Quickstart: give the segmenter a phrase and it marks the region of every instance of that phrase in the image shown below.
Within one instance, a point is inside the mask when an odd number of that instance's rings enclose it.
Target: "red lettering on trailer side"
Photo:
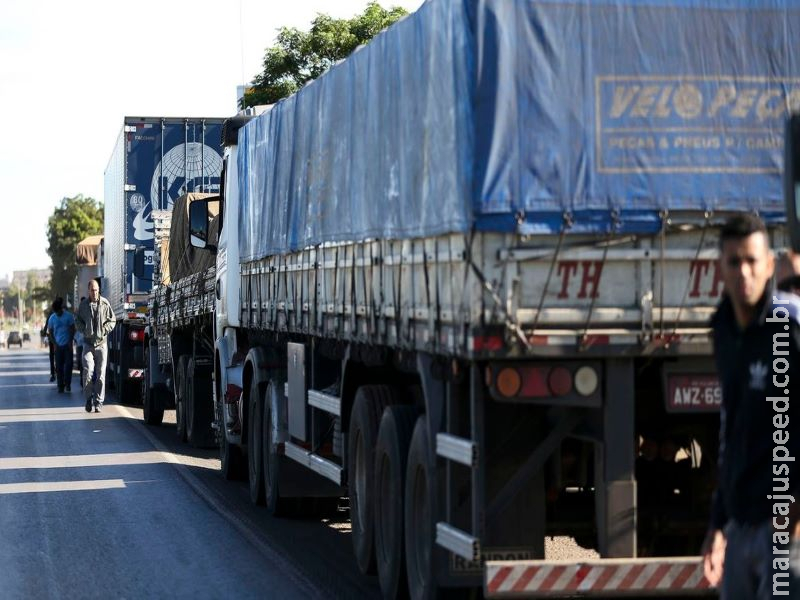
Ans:
[[[557,273],[558,275],[562,275],[562,287],[557,297],[560,299],[564,299],[569,298],[569,294],[568,290],[570,277],[577,272],[578,265],[578,261],[560,261],[558,266]]]
[[[587,286],[591,285],[591,292],[589,297],[593,298],[597,298],[600,278],[603,270],[603,263],[600,261],[582,261],[582,265],[583,271],[580,291],[577,298],[587,298]],[[593,270],[590,275],[591,268]]]
[[[690,277],[692,281],[692,286],[688,296],[692,298],[699,298],[702,294],[701,285],[711,269],[713,277],[711,286],[707,291],[706,295],[711,298],[719,297],[723,283],[720,270],[718,266],[718,261],[706,259],[691,260],[690,267]]]
[[[602,261],[580,261],[581,273],[581,281],[580,288],[577,298],[597,298],[600,279],[603,271],[603,265]],[[571,260],[559,261],[557,271],[557,275],[561,276],[562,285],[557,297],[560,299],[566,299],[570,297],[569,290],[572,276],[577,274],[578,271],[579,261]]]
[[[714,278],[712,283],[712,287],[709,295],[713,298],[719,297],[722,290],[723,283],[721,272],[718,261],[713,261],[714,271]]]
[[[701,278],[707,274],[710,264],[710,260],[692,260],[690,264],[690,277],[692,277],[692,287],[688,297],[695,298],[700,297],[700,286]]]

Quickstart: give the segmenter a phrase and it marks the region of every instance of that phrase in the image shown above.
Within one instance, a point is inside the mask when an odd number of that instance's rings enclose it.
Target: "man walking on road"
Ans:
[[[49,317],[54,312],[52,303],[50,310],[46,315],[45,323],[41,331],[42,344],[47,344],[49,352],[50,378],[50,382],[54,382],[56,380],[55,361],[55,350],[54,345],[49,335],[48,330]]]
[[[107,349],[106,338],[115,326],[115,319],[109,302],[99,294],[99,284],[93,280],[88,284],[88,297],[82,301],[79,307],[76,322],[77,329],[83,335],[82,366],[82,375],[86,402],[85,406],[86,412],[100,412],[103,406],[105,390],[105,374],[107,359]]]
[[[769,283],[774,271],[774,260],[763,221],[754,215],[742,214],[731,218],[723,227],[720,236],[720,268],[725,288],[725,294],[712,320],[716,365],[722,388],[718,482],[711,513],[711,522],[703,549],[705,574],[711,585],[721,585],[721,599],[764,599],[776,596],[798,597],[797,581],[792,579],[789,556],[790,543],[800,532],[797,519],[800,496],[800,463],[794,461],[800,454],[800,398],[795,389],[800,383],[800,329],[798,309],[792,298],[774,295]]]
[[[72,341],[75,330],[75,320],[71,312],[64,310],[63,299],[58,296],[53,303],[53,312],[48,319],[47,329],[49,338],[54,347],[55,368],[56,374],[58,393],[71,392],[72,364]]]

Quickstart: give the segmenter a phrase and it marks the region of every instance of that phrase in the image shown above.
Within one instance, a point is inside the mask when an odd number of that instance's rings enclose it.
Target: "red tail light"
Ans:
[[[581,377],[572,374],[574,367],[561,364],[509,364],[495,363],[488,366],[485,376],[486,384],[493,388],[494,392],[502,398],[511,399],[557,398],[571,395],[576,392],[584,396],[590,396],[598,389],[599,377],[594,368],[585,365],[577,369]]]
[[[504,368],[498,372],[495,383],[497,391],[503,396],[509,398],[516,396],[522,387],[522,378],[519,372],[514,368]]]
[[[143,329],[131,329],[129,332],[129,339],[134,342],[140,342],[144,341],[145,333]]]
[[[564,367],[555,367],[550,372],[548,378],[548,385],[551,391],[554,396],[563,396],[569,394],[572,390],[572,376],[569,370]]]

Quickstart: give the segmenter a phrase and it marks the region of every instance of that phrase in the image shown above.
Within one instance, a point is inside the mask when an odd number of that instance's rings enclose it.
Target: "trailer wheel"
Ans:
[[[258,383],[254,377],[251,384],[248,402],[247,429],[248,427],[247,446],[248,470],[250,500],[257,505],[265,505],[264,471],[263,462],[262,412],[264,403]]]
[[[181,355],[178,359],[175,375],[175,404],[176,416],[177,434],[179,441],[184,442],[187,440],[186,431],[185,405],[186,399],[186,370],[189,357],[186,355]]]
[[[145,424],[158,426],[163,423],[164,409],[163,390],[159,388],[153,388],[149,386],[147,379],[143,379],[142,389],[143,401],[143,419]]]
[[[437,582],[434,566],[434,539],[436,512],[436,498],[437,488],[435,466],[430,459],[430,445],[425,417],[417,418],[409,448],[405,486],[404,509],[405,548],[407,568],[409,595],[413,600],[433,598],[437,596]]]
[[[348,474],[353,546],[357,564],[362,574],[374,574],[376,570],[374,546],[374,481],[375,445],[381,417],[385,407],[391,403],[391,390],[388,386],[370,385],[359,388],[356,394],[350,421],[350,427],[348,439]]]
[[[286,515],[291,511],[290,499],[280,497],[280,477],[282,458],[278,453],[277,441],[274,436],[272,402],[273,394],[279,393],[280,387],[271,380],[267,388],[266,399],[264,403],[263,413],[262,440],[263,438],[262,451],[263,474],[265,493],[265,501],[268,511],[274,516],[278,517]]]
[[[404,546],[403,505],[408,451],[411,437],[418,413],[414,406],[396,405],[387,407],[383,413],[378,434],[375,453],[375,552],[379,583],[384,598],[395,598],[407,596],[407,585]]]
[[[185,409],[186,433],[187,439],[192,446],[200,448],[215,446],[215,436],[212,428],[213,412],[212,382],[211,369],[197,364],[192,357],[188,362],[186,374],[186,396]]]
[[[224,478],[229,481],[238,480],[243,480],[247,475],[247,471],[245,459],[240,448],[228,441],[224,428],[225,428],[224,422],[220,422],[223,429],[221,433],[220,452],[221,471]]]
[[[152,425],[161,425],[163,420],[164,410],[163,392],[160,388],[156,389],[150,386],[150,371],[149,368],[145,371],[145,376],[142,380],[143,418],[145,424]],[[150,352],[148,347],[145,352],[145,364],[149,366]]]

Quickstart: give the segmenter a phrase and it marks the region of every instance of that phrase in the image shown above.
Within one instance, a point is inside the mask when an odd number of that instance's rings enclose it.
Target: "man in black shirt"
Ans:
[[[796,296],[785,294],[775,295],[769,284],[774,271],[774,260],[763,221],[754,215],[744,214],[731,218],[720,233],[720,268],[725,287],[725,294],[712,320],[716,364],[722,387],[718,485],[713,502],[710,527],[703,550],[706,576],[712,585],[721,585],[721,598],[726,599],[762,599],[785,596],[798,598],[797,581],[790,581],[789,542],[800,533],[797,521],[800,492],[800,434],[800,350],[799,304]]]

